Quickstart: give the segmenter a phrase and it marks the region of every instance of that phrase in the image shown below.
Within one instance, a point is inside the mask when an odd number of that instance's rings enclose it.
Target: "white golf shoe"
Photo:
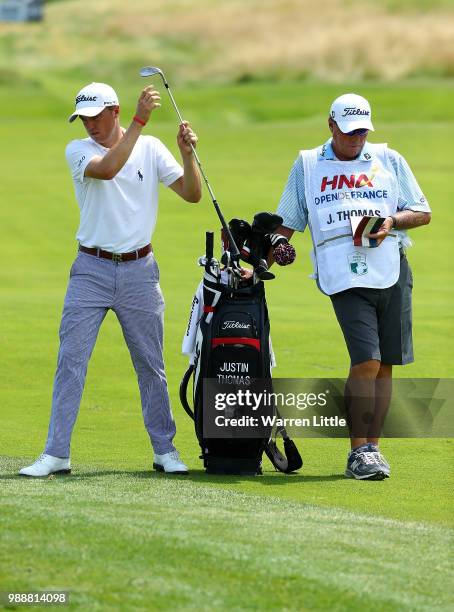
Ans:
[[[23,468],[19,471],[19,475],[33,477],[43,477],[52,474],[69,474],[71,471],[69,458],[61,458],[42,453],[38,459],[31,465]]]
[[[167,473],[187,475],[188,473],[188,469],[186,465],[182,462],[179,456],[179,454],[176,450],[162,455],[155,454],[154,458],[153,467],[155,470]]]

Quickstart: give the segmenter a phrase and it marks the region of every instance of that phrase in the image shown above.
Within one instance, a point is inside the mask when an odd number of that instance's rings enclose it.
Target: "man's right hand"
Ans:
[[[161,107],[160,100],[160,96],[159,92],[150,85],[144,88],[139,98],[135,115],[142,121],[147,124],[151,113],[155,108]]]

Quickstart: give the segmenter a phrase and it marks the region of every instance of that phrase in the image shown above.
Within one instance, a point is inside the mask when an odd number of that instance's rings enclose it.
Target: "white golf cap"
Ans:
[[[69,122],[73,121],[80,115],[90,117],[98,115],[105,107],[112,106],[119,106],[119,102],[118,97],[113,88],[106,84],[102,83],[93,82],[80,90],[77,95],[75,101],[75,110],[69,118]]]
[[[366,129],[375,131],[371,121],[371,108],[369,102],[361,96],[351,93],[347,93],[335,99],[331,106],[330,112],[331,118],[335,121],[339,128],[343,133],[347,133],[357,129]]]

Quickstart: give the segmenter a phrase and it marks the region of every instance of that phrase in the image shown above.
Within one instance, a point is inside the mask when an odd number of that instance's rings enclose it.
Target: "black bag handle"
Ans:
[[[194,413],[189,404],[187,400],[187,390],[188,384],[194,370],[194,366],[195,365],[191,364],[183,376],[180,384],[179,391],[179,395],[180,401],[184,409],[190,418],[194,421]]]

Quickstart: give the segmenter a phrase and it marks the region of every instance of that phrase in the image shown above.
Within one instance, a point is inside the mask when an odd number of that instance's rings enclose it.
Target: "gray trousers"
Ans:
[[[89,360],[94,347],[100,326],[110,308],[114,311],[120,323],[138,379],[144,423],[155,453],[162,454],[175,450],[172,443],[176,430],[170,406],[162,353],[163,345],[163,320],[164,302],[159,284],[159,270],[153,254],[134,261],[117,263],[79,252],[71,268],[69,283],[65,299],[60,329],[60,347],[54,384],[51,416],[45,453],[59,457],[69,457],[71,436],[79,409]]]

